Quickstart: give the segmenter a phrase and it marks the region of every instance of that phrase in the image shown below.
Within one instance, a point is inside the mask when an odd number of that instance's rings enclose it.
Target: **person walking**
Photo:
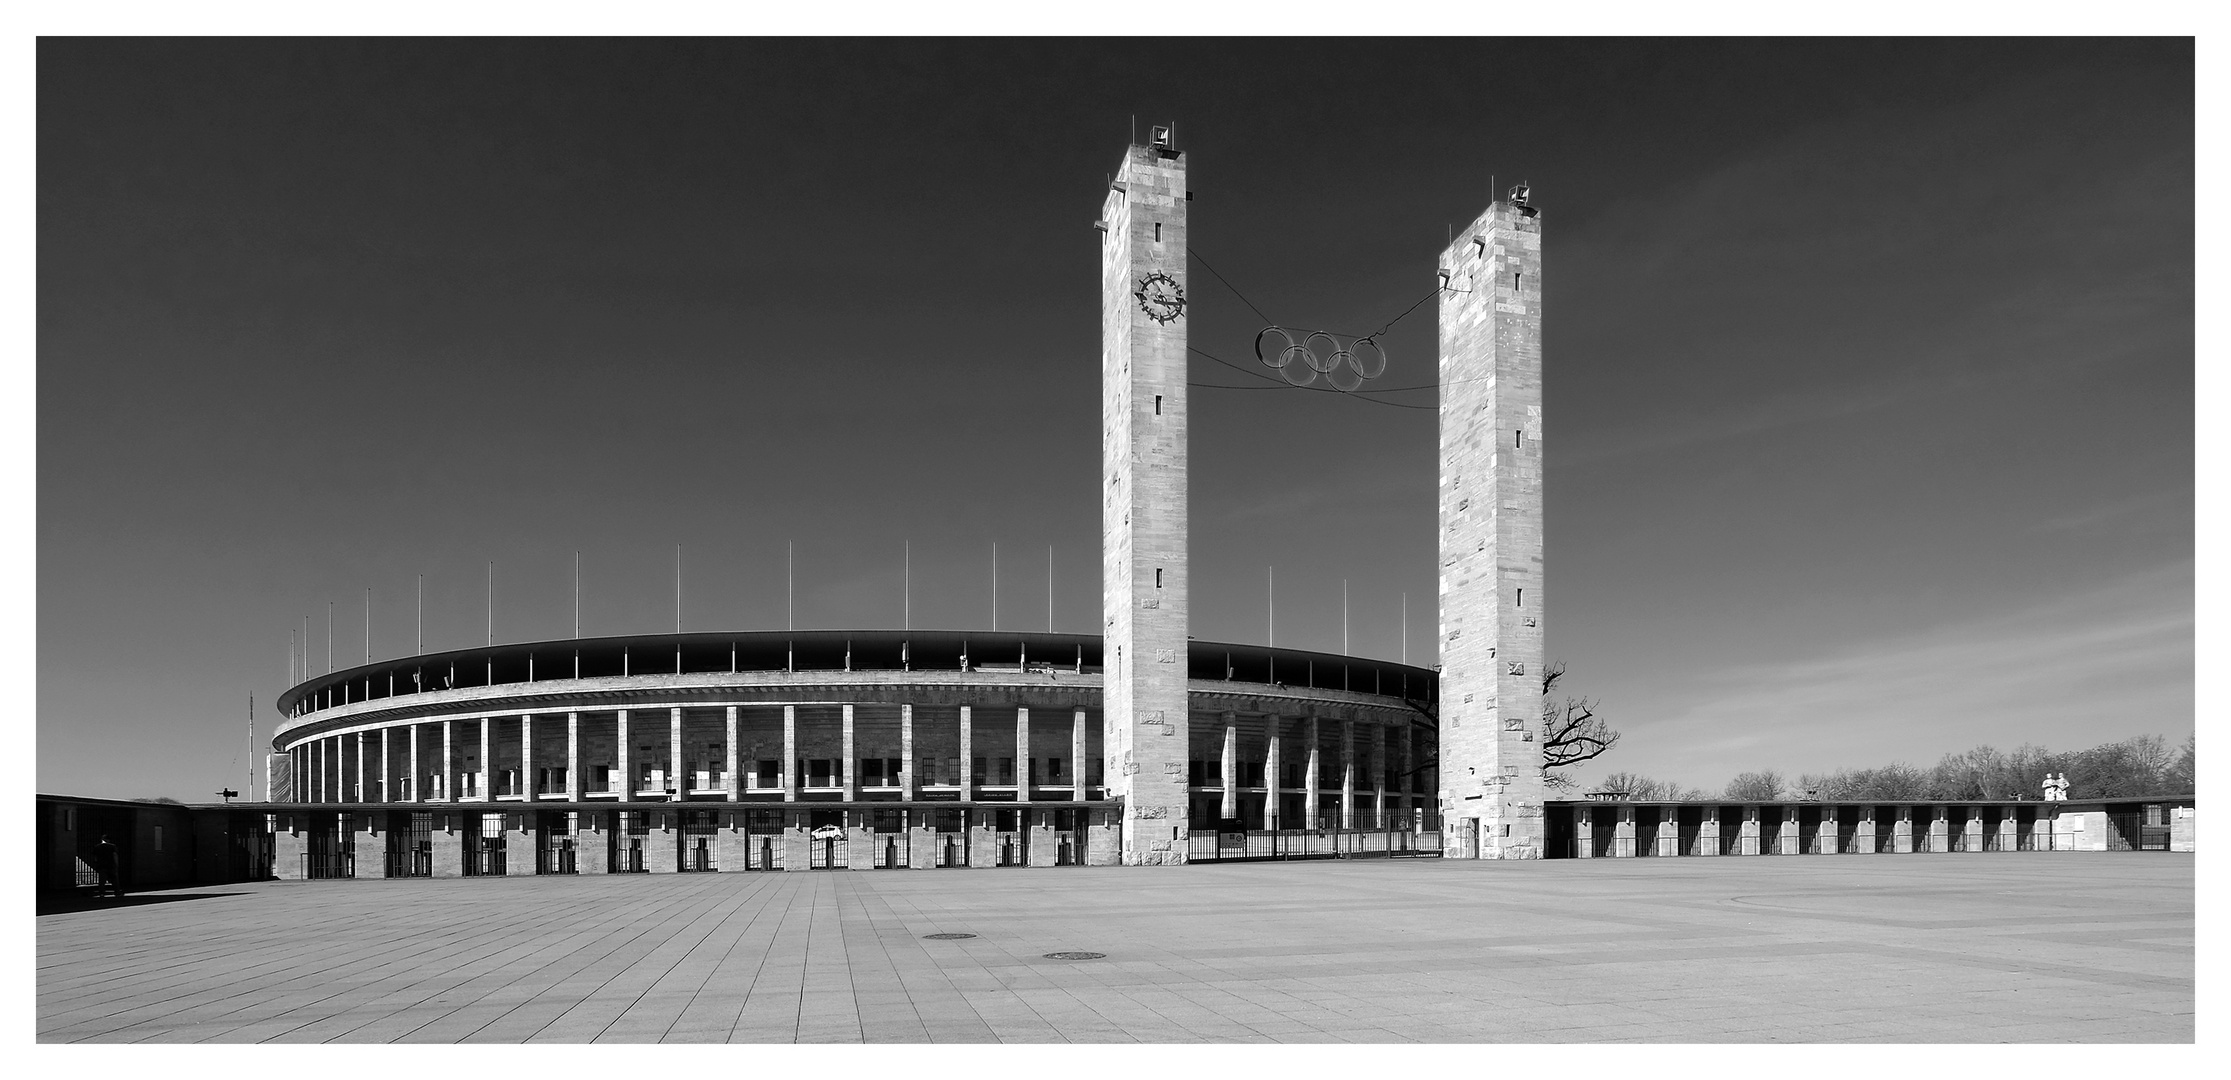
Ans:
[[[119,852],[107,834],[103,833],[94,847],[92,863],[99,878],[96,896],[112,892],[117,899],[124,897],[121,881]]]

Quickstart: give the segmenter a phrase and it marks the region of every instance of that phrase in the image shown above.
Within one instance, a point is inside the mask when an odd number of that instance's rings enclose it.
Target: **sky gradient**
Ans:
[[[1098,205],[1132,128],[1173,121],[1191,173],[1191,345],[1245,370],[1261,319],[1359,334],[1433,292],[1435,252],[1502,187],[1524,178],[1544,216],[1546,615],[1550,652],[1627,738],[1600,766],[1715,788],[1737,772],[1922,762],[1981,743],[2075,748],[2134,734],[2193,730],[2194,68],[2189,42],[2007,41],[501,42],[41,40],[38,52],[38,789],[197,801],[242,776],[249,694],[267,738],[301,618],[322,671],[330,600],[338,667],[363,660],[363,590],[373,589],[371,655],[413,651],[415,575],[425,575],[424,648],[481,643],[491,559],[500,641],[569,636],[572,556],[580,551],[584,634],[671,630],[674,545],[683,546],[686,629],[784,626],[786,545],[796,543],[798,626],[898,626],[903,544],[911,545],[913,626],[989,627],[992,543],[1000,548],[999,627],[1045,628],[1047,546],[1054,547],[1054,628],[1081,633],[1098,624]],[[1278,645],[1338,651],[1345,578],[1352,652],[1398,658],[1407,592],[1409,660],[1434,661],[1434,305],[1392,329],[1380,402],[1295,390],[1197,388],[1192,399],[1193,634],[1203,640],[1264,641],[1266,567],[1276,566]],[[1261,375],[1195,356],[1194,382],[1265,388]]]

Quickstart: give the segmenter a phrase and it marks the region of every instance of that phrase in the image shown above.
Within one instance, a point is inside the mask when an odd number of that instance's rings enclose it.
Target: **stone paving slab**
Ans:
[[[2147,853],[1979,853],[1975,854],[1604,860],[1503,863],[1420,860],[1205,865],[1186,867],[833,872],[262,883],[188,890],[201,898],[38,916],[36,1036],[40,1042],[1027,1042],[1922,1042],[2192,1042],[2195,1037],[2195,863],[2190,855]],[[1046,952],[1105,952],[1105,960],[1056,961]],[[937,931],[978,934],[960,941],[924,941]]]

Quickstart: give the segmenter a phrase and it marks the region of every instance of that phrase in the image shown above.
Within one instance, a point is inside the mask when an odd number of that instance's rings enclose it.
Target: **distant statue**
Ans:
[[[2066,793],[2069,786],[2064,775],[2054,774],[2049,774],[2043,784],[2045,801],[2065,801],[2067,797]]]

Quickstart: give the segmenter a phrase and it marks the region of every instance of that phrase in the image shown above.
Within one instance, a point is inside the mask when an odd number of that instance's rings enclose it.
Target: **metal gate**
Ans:
[[[469,825],[464,841],[467,846],[463,870],[465,876],[501,876],[507,872],[506,859],[505,816],[501,813],[482,813],[467,817]]]
[[[717,832],[717,820],[713,811],[693,810],[682,813],[682,826],[679,836],[678,868],[683,872],[712,873],[718,869],[714,853],[714,845]]]
[[[994,810],[996,867],[1027,866],[1029,841],[1028,810]]]
[[[941,868],[967,867],[971,861],[967,831],[969,812],[957,809],[936,811],[934,839],[936,846],[936,865]]]
[[[576,840],[572,833],[569,813],[562,811],[538,813],[538,833],[536,874],[577,874]]]
[[[875,810],[871,820],[874,865],[880,869],[903,869],[911,866],[910,853],[911,830],[906,828],[905,812],[897,810]]]
[[[386,840],[386,876],[392,878],[431,877],[433,814],[429,811],[391,811],[388,815],[388,834]]]
[[[1054,811],[1055,822],[1055,866],[1072,866],[1084,864],[1088,845],[1085,827],[1089,812],[1077,809],[1058,809]]]
[[[304,877],[312,880],[353,878],[353,814],[337,813],[327,820],[314,820],[313,827],[308,830],[306,850],[304,854]]]
[[[619,811],[619,824],[608,833],[608,873],[645,873],[644,847],[648,834],[648,819],[643,811]]]
[[[1859,808],[1844,806],[1833,809],[1834,816],[1835,852],[1841,854],[1855,853],[1859,850],[1857,844],[1857,832],[1860,812]]]
[[[743,869],[749,871],[783,870],[783,815],[781,811],[751,810],[746,812],[745,864]]]

